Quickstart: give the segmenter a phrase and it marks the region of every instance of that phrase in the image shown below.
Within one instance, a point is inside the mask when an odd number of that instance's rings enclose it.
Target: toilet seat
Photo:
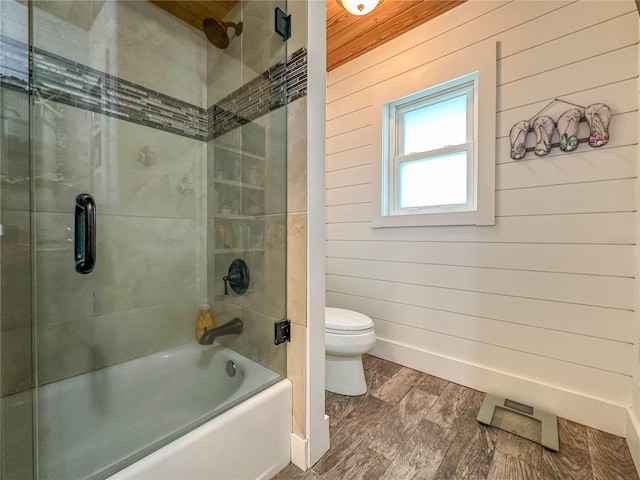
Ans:
[[[374,326],[373,321],[367,316],[361,313],[340,308],[326,307],[325,312],[325,333],[339,335],[360,335],[374,331]]]

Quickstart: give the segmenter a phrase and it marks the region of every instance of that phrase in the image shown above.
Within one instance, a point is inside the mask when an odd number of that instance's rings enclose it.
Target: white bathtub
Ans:
[[[248,479],[269,478],[289,462],[291,422],[291,386],[288,380],[250,360],[222,347],[206,347],[190,344],[44,386],[39,390],[39,478],[50,479],[102,478],[112,473],[112,479]],[[229,360],[235,364],[236,373],[232,378],[225,372]],[[137,452],[139,461],[113,474],[131,461],[131,455]],[[251,394],[265,385],[273,385],[252,397]],[[211,419],[213,410],[223,413]],[[251,397],[235,407],[237,400]],[[177,438],[174,432],[187,433]],[[157,449],[159,442],[166,445]]]

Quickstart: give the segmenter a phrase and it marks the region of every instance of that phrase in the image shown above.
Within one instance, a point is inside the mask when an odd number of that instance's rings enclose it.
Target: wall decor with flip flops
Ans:
[[[609,141],[609,127],[611,116],[610,108],[602,103],[593,104],[587,107],[583,107],[563,100],[555,99],[529,120],[522,120],[513,125],[510,132],[511,151],[511,158],[515,160],[522,160],[527,153],[532,151],[538,156],[546,156],[553,147],[559,147],[564,152],[570,152],[576,149],[580,143],[588,142],[591,147],[601,147]],[[557,102],[565,103],[573,107],[560,115],[557,121],[547,115],[541,115]],[[589,137],[577,138],[579,122],[587,122],[589,126]],[[526,148],[526,137],[531,132],[535,132],[535,146]],[[551,143],[556,127],[559,135],[559,143]]]

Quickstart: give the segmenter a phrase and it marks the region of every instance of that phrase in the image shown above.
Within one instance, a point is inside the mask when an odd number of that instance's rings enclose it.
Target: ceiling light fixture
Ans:
[[[357,15],[364,15],[369,13],[375,9],[380,2],[380,0],[336,0],[346,11],[352,14]]]

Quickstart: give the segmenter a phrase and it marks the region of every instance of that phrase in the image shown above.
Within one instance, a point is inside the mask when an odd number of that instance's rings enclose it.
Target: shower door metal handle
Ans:
[[[96,207],[94,198],[90,194],[84,193],[76,196],[75,215],[75,234],[74,238],[75,254],[75,268],[78,273],[83,274],[87,274],[92,272],[94,268],[96,259]]]

